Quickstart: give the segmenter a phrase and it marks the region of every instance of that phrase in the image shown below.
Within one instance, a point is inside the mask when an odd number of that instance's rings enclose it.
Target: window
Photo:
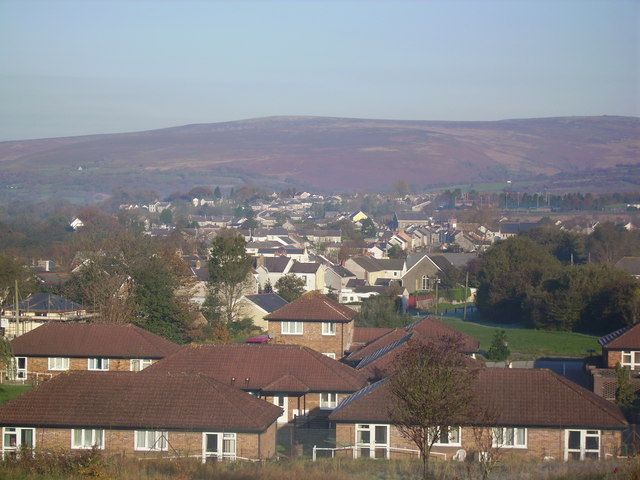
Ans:
[[[152,451],[166,451],[168,448],[168,432],[145,430],[147,431],[135,431],[134,437],[135,445],[135,450]]]
[[[460,427],[441,427],[439,431],[433,432],[439,434],[434,444],[434,445],[451,446],[461,446],[461,431]]]
[[[69,358],[59,357],[48,357],[48,370],[55,370],[62,371],[69,370]]]
[[[72,449],[90,449],[94,447],[100,449],[104,449],[104,430],[92,429],[72,429]]]
[[[425,275],[423,275],[421,279],[421,289],[424,290],[428,290],[428,277]]]
[[[332,352],[327,352],[322,354],[324,355],[335,360],[336,358],[336,354]]]
[[[227,459],[235,459],[236,455],[236,450],[237,438],[236,433],[213,433],[205,432],[203,435],[203,463],[208,459],[206,458]]]
[[[105,371],[109,371],[109,358],[88,358],[88,370]]]
[[[565,460],[600,459],[600,430],[565,430]]]
[[[27,357],[15,357],[11,359],[11,370],[9,373],[11,379],[20,380],[27,380]]]
[[[336,332],[336,323],[332,322],[322,322],[322,335],[329,336],[335,336]]]
[[[390,444],[389,435],[389,425],[356,424],[356,432],[354,456],[357,458],[361,457],[376,458],[389,458],[389,448]]]
[[[493,428],[493,443],[495,447],[508,448],[527,448],[527,429],[525,428],[505,427],[507,428]]]
[[[337,393],[320,393],[320,409],[332,409],[336,408],[337,404]]]
[[[290,321],[286,321],[281,323],[281,333],[284,335],[303,335],[303,322]]]
[[[621,360],[621,366],[626,367],[624,366],[630,367],[631,370],[640,370],[640,351],[622,351]]]
[[[134,372],[136,372],[140,371],[149,366],[153,363],[153,359],[131,359],[130,362],[130,370]]]
[[[35,429],[31,428],[5,427],[3,430],[3,452],[18,451],[22,446],[33,449],[35,446]]]

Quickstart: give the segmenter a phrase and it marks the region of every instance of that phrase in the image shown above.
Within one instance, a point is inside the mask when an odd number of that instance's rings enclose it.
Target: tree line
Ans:
[[[500,323],[522,323],[530,327],[598,334],[606,333],[637,322],[640,318],[640,284],[629,274],[614,267],[613,263],[626,255],[640,255],[640,237],[638,233],[610,224],[602,224],[589,237],[568,232],[549,226],[497,243],[481,256],[471,268],[477,288],[477,306],[485,317]]]

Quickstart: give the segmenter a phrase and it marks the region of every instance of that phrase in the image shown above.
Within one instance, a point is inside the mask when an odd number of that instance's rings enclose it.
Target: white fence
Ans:
[[[335,453],[341,451],[346,451],[351,450],[354,459],[358,457],[358,449],[368,449],[369,447],[356,445],[340,447],[318,447],[314,445],[312,452],[312,460],[317,461],[317,452],[330,452],[331,458],[335,458]],[[390,453],[405,453],[413,455],[420,456],[419,450],[408,449],[396,447],[383,447],[379,449],[386,452],[385,458],[390,458]],[[430,452],[430,455],[440,457],[447,461],[447,454],[439,452]]]

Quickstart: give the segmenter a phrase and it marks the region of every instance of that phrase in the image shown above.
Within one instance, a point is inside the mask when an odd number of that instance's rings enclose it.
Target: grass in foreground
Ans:
[[[255,480],[369,480],[416,480],[421,478],[419,460],[379,460],[365,459],[355,460],[346,458],[324,459],[315,462],[305,459],[262,463],[226,462],[202,464],[194,459],[161,460],[107,459],[94,452],[88,451],[72,457],[58,453],[29,455],[17,460],[6,460],[0,464],[0,478],[8,480],[71,480],[91,478],[139,480]],[[603,480],[640,479],[640,464],[637,458],[592,462],[505,462],[490,473],[490,479],[495,480],[525,479],[530,480]],[[433,480],[477,480],[481,478],[477,462],[452,462],[432,461]]]
[[[497,330],[505,329],[512,355],[512,359],[530,359],[547,356],[570,357],[582,357],[590,355],[589,350],[600,352],[600,347],[597,341],[599,337],[570,332],[549,331],[519,328],[500,327],[488,326],[469,321],[465,322],[458,318],[450,317],[442,317],[442,321],[461,332],[471,335],[480,341],[482,350],[488,350]]]
[[[30,385],[16,385],[0,384],[0,405],[8,401],[21,395],[33,387]]]

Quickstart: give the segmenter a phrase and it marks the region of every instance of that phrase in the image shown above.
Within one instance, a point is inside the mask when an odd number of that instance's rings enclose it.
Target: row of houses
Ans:
[[[388,384],[397,366],[399,355],[413,343],[441,342],[454,335],[474,374],[475,403],[470,415],[450,425],[436,441],[435,452],[448,459],[462,451],[479,453],[475,429],[491,430],[495,444],[508,455],[536,459],[603,459],[620,454],[626,419],[613,403],[546,369],[489,369],[476,359],[480,344],[470,336],[461,335],[437,319],[426,317],[399,329],[356,327],[354,311],[314,291],[267,314],[268,334],[263,343],[220,345],[175,345],[135,326],[88,323],[50,323],[12,340],[14,378],[49,378],[31,391],[0,407],[3,454],[14,452],[22,445],[40,450],[93,448],[131,456],[196,457],[200,459],[265,459],[277,456],[277,443],[286,437],[300,442],[302,428],[321,421],[331,430],[336,447],[356,457],[393,457],[398,450],[416,448],[397,430],[390,413],[397,401]],[[490,418],[480,414],[489,409],[496,414]]]

